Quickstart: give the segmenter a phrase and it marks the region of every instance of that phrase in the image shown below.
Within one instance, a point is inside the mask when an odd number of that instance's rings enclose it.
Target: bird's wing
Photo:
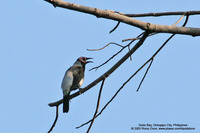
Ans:
[[[61,87],[63,91],[64,96],[65,95],[68,95],[70,93],[70,89],[73,83],[73,71],[72,73],[71,68],[69,68],[66,72],[63,78],[62,85],[61,83]]]
[[[82,67],[77,66],[73,66],[72,68],[73,70],[73,76],[74,78],[73,83],[73,87],[72,85],[71,90],[75,90],[79,88],[80,88],[81,84],[82,85],[84,78],[84,72]]]

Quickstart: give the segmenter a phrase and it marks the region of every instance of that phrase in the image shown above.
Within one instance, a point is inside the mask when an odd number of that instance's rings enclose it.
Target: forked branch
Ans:
[[[141,38],[132,49],[128,52],[114,65],[106,72],[101,76],[88,85],[86,87],[71,95],[70,94],[70,99],[74,98],[74,97],[78,96],[83,93],[85,92],[97,84],[105,78],[106,78],[111,74],[122,64],[124,63],[122,62],[125,62],[130,56],[131,55],[141,46],[149,34],[149,33],[150,32],[146,31]],[[61,100],[51,103],[49,103],[50,108],[51,107],[58,106],[63,102],[62,98]]]
[[[97,103],[95,112],[90,125],[87,131],[87,133],[89,133],[90,130],[96,117],[96,115],[98,111],[101,97],[101,94],[103,87],[105,79],[103,79],[99,92]]]
[[[114,99],[122,89],[136,74],[142,69],[150,62],[150,63],[140,83],[138,89],[137,87],[137,91],[139,91],[139,89],[150,68],[152,64],[154,59],[156,56],[169,41],[170,40],[176,35],[174,34],[170,36],[161,46],[150,58],[150,59],[147,60],[135,73],[130,76],[126,82],[124,82],[124,83],[118,90],[114,95],[101,110],[95,117],[98,117]],[[85,125],[86,125],[92,121],[92,119],[88,121],[77,127],[76,127],[77,129]],[[187,23],[189,18],[189,14],[188,16],[187,14],[186,19],[183,25],[182,24],[183,28]]]
[[[67,9],[73,10],[81,12],[88,14],[94,15],[99,18],[104,18],[114,20],[116,21],[125,23],[132,26],[137,27],[143,30],[147,30],[151,32],[166,33],[182,34],[196,36],[200,36],[200,28],[179,27],[178,27],[166,25],[159,25],[145,22],[126,16],[122,14],[116,13],[112,11],[107,10],[103,10],[95,8],[85,6],[67,2],[62,0],[44,0],[54,5],[54,7],[61,7]]]
[[[115,43],[113,44],[117,44],[117,45],[122,47],[120,50],[111,57],[105,61],[105,62],[98,66],[94,67],[89,70],[90,71],[95,69],[96,70],[101,67],[107,63],[116,56],[120,53],[127,47],[128,47],[129,52],[130,50],[130,45],[136,40],[133,40],[130,42],[125,46],[120,45],[120,44]],[[138,38],[144,34],[144,32],[139,35],[136,37]],[[131,54],[130,56],[130,60],[132,60]],[[107,45],[103,47],[104,48],[108,46],[108,43]],[[98,50],[101,50],[102,48],[100,49],[96,49]],[[114,43],[112,42],[111,42],[112,44]]]

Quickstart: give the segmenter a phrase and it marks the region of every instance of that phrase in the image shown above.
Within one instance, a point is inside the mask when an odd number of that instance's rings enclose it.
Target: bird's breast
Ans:
[[[84,79],[85,78],[82,78],[79,83],[79,87],[81,87],[83,83]]]

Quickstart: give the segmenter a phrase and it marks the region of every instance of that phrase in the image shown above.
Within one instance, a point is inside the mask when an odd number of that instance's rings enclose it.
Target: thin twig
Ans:
[[[50,133],[53,129],[54,128],[58,118],[59,110],[59,106],[56,106],[56,116],[53,124],[49,130],[48,133]]]
[[[121,52],[125,47],[124,47],[121,49],[115,54],[103,63],[101,65],[91,68],[89,71],[96,69],[96,70],[100,67],[106,64],[107,63]]]
[[[118,11],[108,10],[106,11],[108,11],[122,15],[124,15],[124,14]]]
[[[122,42],[135,40],[139,40],[141,38],[129,38],[127,39],[123,39]]]
[[[150,68],[153,62],[153,58],[152,58],[150,63],[141,81],[137,89],[138,92],[140,90],[138,89],[142,86],[141,85],[143,82],[148,72],[148,71]]]
[[[185,15],[183,14],[188,15],[199,15],[200,13],[200,11],[181,11],[177,12],[165,12],[151,13],[136,14],[123,14],[129,17],[157,17],[161,16],[176,15]]]
[[[127,47],[128,45],[128,49],[130,52],[130,45],[136,40],[133,40],[124,47]],[[136,37],[141,39],[140,36],[141,36],[145,33],[143,32]],[[130,55],[130,59],[132,62],[132,55]]]
[[[187,13],[186,18],[186,19],[183,25],[181,26],[184,27],[185,27],[189,19],[189,15]]]
[[[123,39],[122,42],[129,41],[142,39],[139,37],[135,37],[137,38],[133,38]],[[148,37],[154,35],[159,34],[157,33],[151,33],[151,35],[150,33]]]
[[[175,26],[184,18],[185,14],[183,14],[178,20],[175,24],[174,24],[171,26]]]
[[[99,92],[97,103],[95,112],[89,127],[87,131],[87,133],[89,133],[90,130],[93,124],[96,117],[96,115],[98,111],[100,102],[101,94],[103,87],[105,79],[103,79]]]
[[[120,23],[120,21],[118,21],[117,25],[108,33],[111,33],[116,30]]]
[[[103,47],[98,49],[86,49],[89,51],[97,51],[101,50],[105,48],[111,44],[113,44],[119,46],[123,48],[125,46],[123,46],[119,44],[114,42],[111,42],[109,43]]]
[[[130,43],[127,45],[129,45],[136,40],[142,39],[141,38],[141,37],[144,33],[143,31],[142,33],[138,35],[135,39],[132,39]],[[124,40],[127,40],[125,39],[121,41],[124,42]],[[151,32],[148,36],[152,34]]]

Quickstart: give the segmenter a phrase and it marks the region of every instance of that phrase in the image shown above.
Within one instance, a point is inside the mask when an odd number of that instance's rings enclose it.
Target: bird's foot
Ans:
[[[79,88],[79,94],[82,94],[82,88]]]

